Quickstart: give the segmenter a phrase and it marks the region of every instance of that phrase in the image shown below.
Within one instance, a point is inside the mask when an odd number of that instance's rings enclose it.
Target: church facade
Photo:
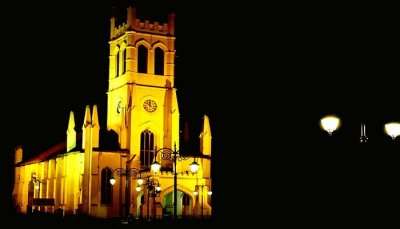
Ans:
[[[111,18],[109,69],[109,82],[107,94],[107,127],[100,126],[98,110],[96,106],[86,106],[82,130],[76,131],[74,112],[70,112],[65,141],[54,146],[32,158],[24,160],[22,146],[15,149],[15,174],[13,194],[14,204],[18,212],[29,214],[36,211],[66,215],[73,214],[83,214],[101,218],[110,218],[131,215],[138,218],[187,217],[195,217],[212,216],[211,167],[211,130],[208,116],[204,116],[199,141],[199,152],[194,154],[179,152],[180,146],[179,108],[174,80],[175,56],[175,14],[170,14],[166,23],[144,21],[136,17],[136,8],[128,7],[126,21],[117,26],[115,17]]]

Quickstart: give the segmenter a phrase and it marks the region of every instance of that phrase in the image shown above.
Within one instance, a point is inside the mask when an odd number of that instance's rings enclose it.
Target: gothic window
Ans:
[[[151,131],[147,130],[146,130],[141,133],[140,152],[140,156],[141,166],[147,168],[149,168],[153,161],[155,152],[154,147],[154,135]]]
[[[164,75],[164,51],[159,47],[158,46],[155,50],[155,67],[154,71],[156,75]]]
[[[103,168],[101,172],[101,203],[104,204],[111,204],[112,196],[112,185],[110,184],[110,180],[112,177],[112,172],[110,168]]]
[[[138,72],[141,73],[147,73],[147,63],[148,51],[146,47],[142,45],[141,44],[138,48],[138,60],[137,58],[138,66]]]
[[[119,70],[120,60],[119,51],[118,51],[115,56],[115,63],[116,69],[115,76],[118,77],[119,75]]]
[[[126,72],[126,49],[124,49],[122,53],[122,74],[125,74]]]

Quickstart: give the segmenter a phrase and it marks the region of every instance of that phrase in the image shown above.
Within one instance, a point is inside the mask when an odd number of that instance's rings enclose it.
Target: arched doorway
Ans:
[[[177,192],[177,216],[180,217],[187,217],[192,215],[192,211],[193,201],[192,197],[188,194],[179,190]],[[164,195],[162,202],[163,212],[163,217],[173,217],[174,209],[174,204],[173,191],[170,192]]]

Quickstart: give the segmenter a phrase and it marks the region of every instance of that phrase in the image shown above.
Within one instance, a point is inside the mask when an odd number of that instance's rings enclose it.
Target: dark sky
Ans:
[[[254,207],[254,197],[263,185],[267,185],[273,205],[282,210],[294,203],[307,197],[312,203],[320,201],[304,190],[314,189],[321,177],[310,176],[309,169],[315,174],[325,174],[318,165],[328,163],[330,167],[337,161],[328,157],[320,158],[321,152],[337,149],[342,156],[349,152],[362,152],[357,148],[359,123],[365,121],[373,150],[369,153],[381,152],[389,141],[382,131],[385,121],[400,119],[398,75],[399,49],[395,17],[389,6],[351,5],[279,4],[256,5],[240,3],[220,4],[210,2],[172,1],[154,1],[136,1],[138,14],[149,19],[164,20],[171,9],[177,13],[177,51],[176,76],[181,116],[193,122],[200,122],[204,112],[210,116],[212,126],[216,166],[215,173],[216,212],[222,215],[233,215],[246,206]],[[52,2],[27,1],[22,3],[9,3],[2,10],[11,16],[2,15],[3,70],[2,111],[3,128],[2,155],[5,184],[10,184],[9,176],[12,172],[7,161],[12,159],[12,150],[18,143],[37,150],[64,139],[69,110],[74,110],[78,128],[81,124],[85,104],[98,104],[102,121],[105,128],[105,108],[108,72],[108,43],[109,16],[126,3],[103,1],[94,4],[78,1]],[[318,127],[319,118],[328,113],[337,113],[343,120],[343,128],[337,133],[334,148]],[[254,189],[254,194],[245,194],[252,201],[247,205],[238,199],[242,194],[237,189],[241,180]],[[253,166],[263,162],[265,166]]]

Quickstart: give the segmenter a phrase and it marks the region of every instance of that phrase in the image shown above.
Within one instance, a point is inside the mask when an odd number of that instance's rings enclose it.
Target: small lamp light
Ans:
[[[137,181],[137,183],[139,186],[143,184],[144,183],[143,179],[139,178]]]
[[[385,124],[385,130],[386,134],[390,136],[394,141],[396,137],[400,136],[400,123],[398,122],[393,122]]]
[[[197,196],[198,195],[198,191],[194,191],[193,194],[193,195]]]
[[[331,115],[330,116],[326,116],[324,117],[320,120],[320,124],[323,130],[325,130],[330,135],[339,128],[340,124],[340,120],[338,117]]]
[[[194,161],[190,164],[189,168],[190,166],[190,171],[193,173],[197,173],[197,172],[199,168],[199,164],[195,161]]]
[[[114,177],[113,176],[110,180],[110,184],[113,185],[117,182],[116,181]]]
[[[139,192],[143,189],[139,186],[137,186],[136,189],[137,192]]]
[[[212,195],[212,191],[208,191],[208,195],[211,196]]]
[[[156,186],[155,189],[157,192],[161,192],[161,187],[160,186]]]
[[[156,160],[151,166],[151,170],[155,173],[159,172],[161,167],[161,166]]]

